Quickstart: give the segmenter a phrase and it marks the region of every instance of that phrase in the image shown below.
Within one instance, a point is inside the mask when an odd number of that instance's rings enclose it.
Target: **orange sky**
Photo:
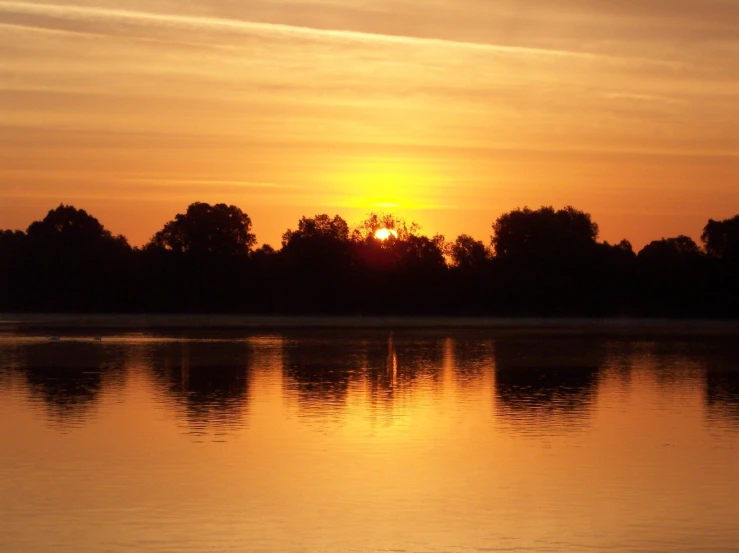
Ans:
[[[33,2],[0,0],[0,228],[23,228],[62,201],[89,210],[110,229],[141,245],[168,219],[194,201],[235,203],[250,215],[259,241],[278,245],[280,234],[302,215],[337,212],[353,223],[372,210],[390,211],[421,223],[423,232],[453,237],[464,231],[488,242],[491,222],[503,212],[519,206],[572,205],[592,213],[605,240],[630,239],[638,249],[647,241],[684,232],[697,238],[706,220],[739,214],[739,3],[727,0],[524,0],[92,0]]]

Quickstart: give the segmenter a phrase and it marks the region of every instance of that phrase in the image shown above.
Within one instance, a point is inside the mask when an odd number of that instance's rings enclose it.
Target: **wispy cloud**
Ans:
[[[319,28],[211,17],[183,15],[86,6],[4,1],[0,2],[0,13],[7,15],[20,15],[60,19],[66,21],[84,21],[93,23],[118,22],[130,22],[176,28],[184,30],[208,29],[286,37],[316,39],[343,42],[379,43],[503,53],[533,56],[560,57],[572,57],[588,59],[629,59],[674,66],[674,62],[634,57],[625,57],[548,48],[536,48],[434,38]]]
[[[288,184],[268,182],[260,182],[237,180],[215,179],[192,179],[145,177],[131,176],[122,180],[125,182],[143,185],[151,184],[176,186],[183,185],[191,186],[196,185],[210,185],[225,186],[237,188],[272,189],[299,189],[300,187],[294,184]]]

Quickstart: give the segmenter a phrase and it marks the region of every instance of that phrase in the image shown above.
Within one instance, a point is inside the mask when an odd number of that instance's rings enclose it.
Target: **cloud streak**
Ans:
[[[605,59],[642,62],[674,66],[675,62],[647,58],[607,55],[548,48],[536,48],[434,38],[395,35],[346,30],[324,29],[310,27],[199,16],[181,15],[84,6],[17,2],[1,0],[0,13],[7,17],[15,15],[57,19],[70,22],[82,20],[91,23],[108,23],[112,22],[135,23],[175,28],[183,31],[204,29],[258,34],[288,38],[302,38],[344,42],[373,43],[433,48],[459,49],[468,51],[490,52],[541,57],[567,57],[596,60]],[[21,26],[34,27],[27,23]]]
[[[210,185],[225,186],[237,188],[272,189],[300,189],[298,185],[267,182],[261,182],[230,180],[212,179],[179,179],[171,178],[137,177],[126,177],[125,182],[135,183],[141,185],[153,184],[160,185],[170,185],[174,186],[185,185],[189,186],[204,185]]]

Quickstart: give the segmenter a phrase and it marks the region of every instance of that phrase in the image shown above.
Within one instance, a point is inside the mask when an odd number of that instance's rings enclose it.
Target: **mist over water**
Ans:
[[[0,337],[0,551],[399,551],[737,551],[739,535],[739,343],[734,337],[627,335],[515,332],[492,329],[287,329],[265,330],[111,332],[94,342],[92,332],[71,328],[56,342],[41,332],[8,326]]]

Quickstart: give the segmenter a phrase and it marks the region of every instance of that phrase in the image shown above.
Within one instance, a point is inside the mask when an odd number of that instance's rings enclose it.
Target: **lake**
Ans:
[[[403,552],[532,551],[704,552],[739,551],[739,337],[733,333],[649,331],[515,328],[226,328],[221,330],[108,328],[97,342],[93,332],[76,325],[55,330],[61,340],[47,339],[48,329],[6,323],[0,332],[0,551],[6,553],[166,551],[271,552]]]

